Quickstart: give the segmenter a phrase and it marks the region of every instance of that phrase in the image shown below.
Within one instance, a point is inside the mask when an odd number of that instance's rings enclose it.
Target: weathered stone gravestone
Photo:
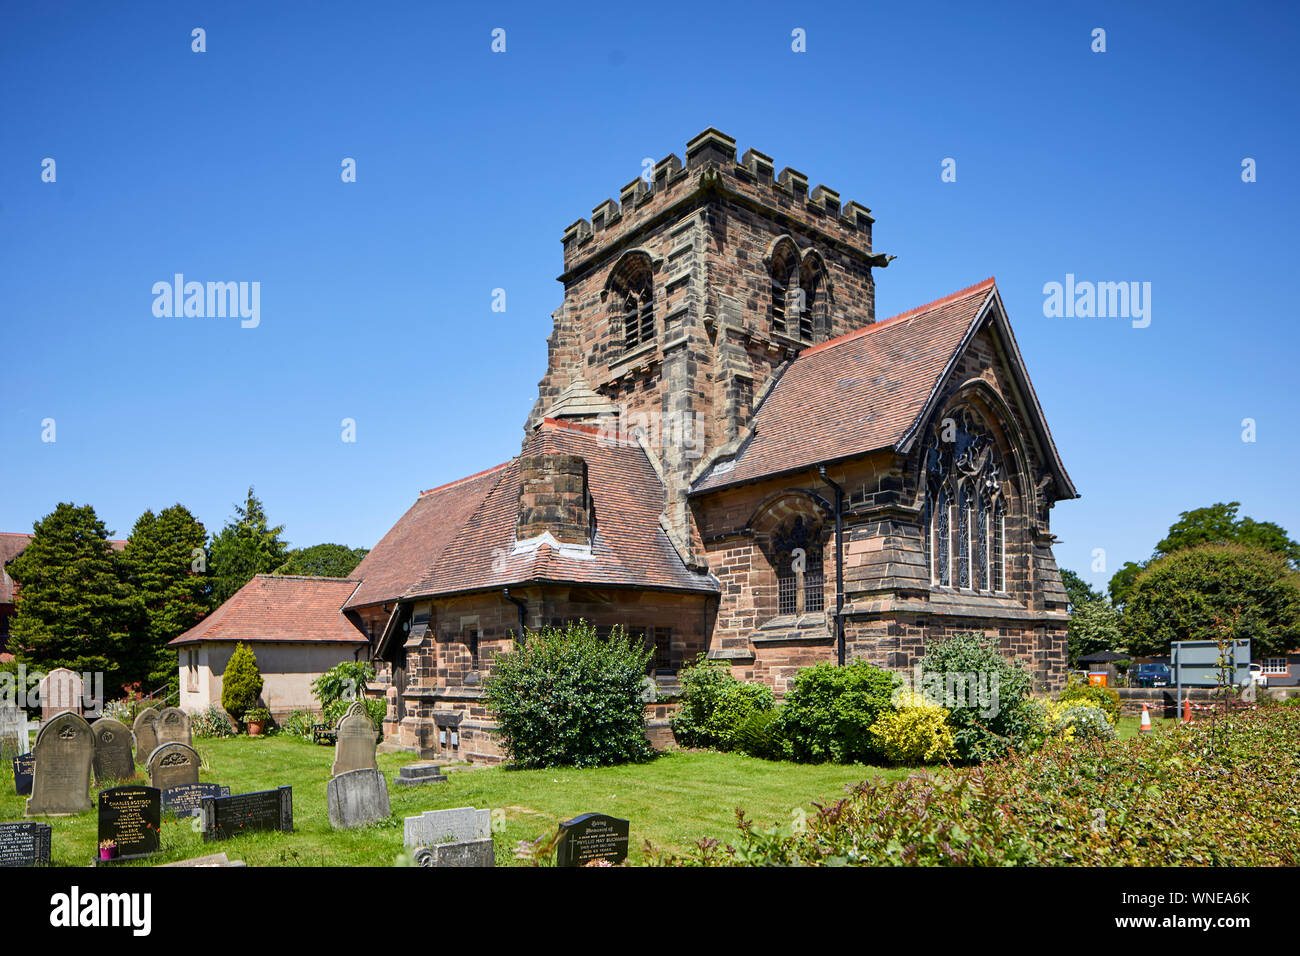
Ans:
[[[135,770],[131,731],[117,720],[104,717],[94,722],[91,726],[95,744],[93,766],[96,781],[102,784],[109,781],[127,780],[134,776]]]
[[[152,707],[141,712],[136,718],[133,726],[136,750],[135,756],[138,762],[146,762],[155,749],[159,746],[158,731],[160,716],[159,712]]]
[[[231,788],[213,783],[197,783],[172,786],[162,791],[163,807],[179,817],[191,817],[199,815],[203,797],[229,797]]]
[[[377,770],[376,753],[378,738],[375,728],[362,703],[358,701],[352,705],[337,726],[336,754],[331,773],[335,776],[355,770]]]
[[[0,704],[0,758],[7,759],[28,752],[27,729],[26,714],[11,704]]]
[[[630,826],[628,821],[597,813],[588,813],[563,822],[559,825],[559,839],[556,851],[556,866],[561,867],[583,866],[595,862],[618,864],[627,859]]]
[[[94,740],[90,725],[80,716],[70,711],[54,717],[42,726],[35,745],[35,771],[32,796],[28,801],[26,813],[30,815],[76,814],[91,809],[89,791],[94,753]]]
[[[15,790],[17,795],[30,796],[32,791],[35,767],[35,758],[33,754],[28,753],[13,758],[13,766],[15,781]]]
[[[187,784],[197,784],[199,780],[200,758],[196,751],[186,744],[173,742],[159,745],[148,758],[148,768],[151,786],[161,790]]]
[[[51,863],[52,827],[48,824],[28,821],[26,822],[0,823],[0,867],[32,866]]]
[[[414,850],[415,863],[421,867],[489,867],[495,865],[494,845],[491,835],[491,813],[488,809],[478,810],[471,807],[443,810],[427,811],[416,817],[407,817],[404,821],[404,844]]]
[[[176,707],[168,707],[160,712],[158,724],[156,729],[158,746],[168,743],[180,743],[189,747],[193,747],[191,720],[188,714]]]
[[[440,772],[440,765],[422,760],[401,766],[395,782],[400,786],[415,786],[434,783],[443,783],[447,782],[447,777]]]
[[[388,791],[383,773],[377,770],[360,769],[346,772],[332,777],[327,786],[327,807],[331,826],[337,829],[349,829],[388,819],[391,813]]]
[[[243,833],[270,830],[293,832],[292,788],[283,785],[276,790],[234,795],[226,797],[204,798],[201,802],[201,811],[203,839],[209,841],[226,839]]]
[[[62,712],[70,711],[81,716],[84,711],[83,701],[84,683],[80,675],[66,668],[56,668],[48,673],[38,684],[38,693],[42,711],[42,720],[46,721]]]
[[[117,849],[116,859],[131,859],[146,856],[156,852],[161,848],[161,792],[154,787],[138,786],[125,786],[100,791],[98,805],[98,836],[101,846],[106,841],[111,841]]]

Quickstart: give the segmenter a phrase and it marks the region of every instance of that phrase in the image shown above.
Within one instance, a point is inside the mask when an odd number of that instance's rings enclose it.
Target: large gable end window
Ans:
[[[993,440],[981,420],[966,408],[941,420],[925,458],[926,499],[924,513],[931,580],[935,586],[1001,593],[1006,592],[1006,504],[1003,491],[1003,471]]]

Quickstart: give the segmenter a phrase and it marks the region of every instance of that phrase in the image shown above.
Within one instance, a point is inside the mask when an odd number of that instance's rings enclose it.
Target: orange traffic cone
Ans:
[[[1190,723],[1193,719],[1191,699],[1189,698],[1184,700],[1183,719],[1182,717],[1184,723]]]
[[[1143,733],[1151,733],[1153,728],[1149,711],[1148,705],[1144,703],[1140,722],[1139,731]]]

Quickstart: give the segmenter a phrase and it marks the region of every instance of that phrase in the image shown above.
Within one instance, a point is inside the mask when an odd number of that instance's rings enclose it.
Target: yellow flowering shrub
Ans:
[[[870,733],[881,754],[889,761],[901,764],[933,763],[951,759],[957,755],[953,732],[947,721],[948,711],[925,701],[921,695],[910,691],[904,691],[895,696],[895,707],[882,713],[870,727]]]

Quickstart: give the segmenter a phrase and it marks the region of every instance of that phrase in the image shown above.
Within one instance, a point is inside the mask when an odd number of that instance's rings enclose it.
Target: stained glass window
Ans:
[[[932,581],[939,586],[985,591],[1005,591],[1005,508],[1002,496],[1002,477],[994,443],[969,410],[962,410],[938,427],[934,443],[926,457],[927,496],[925,514]]]

